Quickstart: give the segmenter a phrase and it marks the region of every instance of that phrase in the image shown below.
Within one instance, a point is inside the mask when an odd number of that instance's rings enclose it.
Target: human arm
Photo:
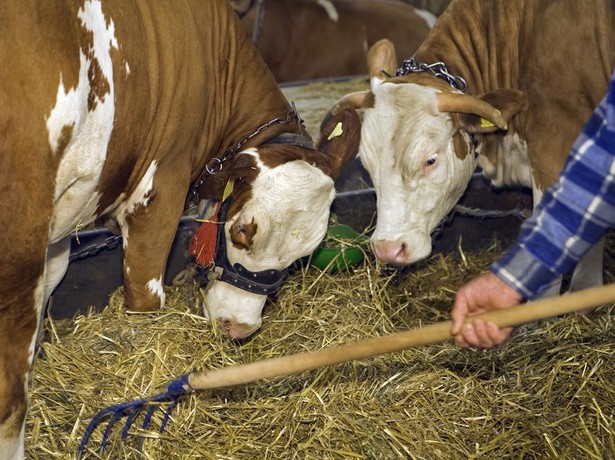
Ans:
[[[546,191],[531,217],[522,226],[519,236],[511,249],[491,267],[491,272],[476,279],[461,287],[457,294],[451,315],[453,319],[452,333],[457,334],[456,341],[460,346],[493,347],[508,337],[510,330],[499,330],[495,325],[477,321],[473,325],[461,326],[467,317],[481,312],[514,306],[523,299],[534,299],[557,277],[571,270],[582,256],[615,224],[615,78],[612,78],[608,94],[593,113],[571,151],[558,183]]]

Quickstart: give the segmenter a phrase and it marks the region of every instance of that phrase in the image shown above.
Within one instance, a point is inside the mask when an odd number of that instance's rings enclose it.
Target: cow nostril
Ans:
[[[228,335],[229,335],[232,326],[231,321],[227,319],[223,319],[218,321],[218,327],[223,334]]]

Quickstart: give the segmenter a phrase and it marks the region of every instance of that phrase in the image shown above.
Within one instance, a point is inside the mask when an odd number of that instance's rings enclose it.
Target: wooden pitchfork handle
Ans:
[[[422,345],[432,344],[452,338],[451,331],[452,321],[437,323],[414,329],[311,352],[305,352],[201,372],[194,372],[188,375],[188,382],[192,390],[211,389],[243,384],[259,380],[281,376],[324,367],[354,360],[395,352]],[[517,326],[529,322],[596,307],[603,304],[615,301],[615,284],[609,284],[559,296],[541,299],[510,308],[489,312],[471,317],[465,322],[471,322],[475,319],[490,320],[500,327]]]

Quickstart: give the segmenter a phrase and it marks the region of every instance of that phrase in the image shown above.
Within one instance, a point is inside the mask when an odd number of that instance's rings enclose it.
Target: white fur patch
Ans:
[[[135,209],[139,206],[147,207],[150,199],[150,194],[153,189],[153,185],[155,174],[157,170],[157,161],[152,161],[135,190],[130,197],[119,205],[114,214],[122,231],[123,241],[123,247],[126,248],[129,236],[128,234],[129,230],[126,221],[126,217],[134,213]]]
[[[112,47],[117,49],[118,45],[114,35],[114,24],[103,16],[100,1],[87,1],[79,11],[78,15],[84,28],[91,32],[93,37],[93,50],[81,50],[78,87],[66,89],[61,76],[56,98],[56,103],[46,120],[49,134],[49,142],[53,152],[57,150],[64,127],[72,127],[72,136],[63,155],[56,178],[55,209],[51,225],[50,242],[55,242],[71,232],[77,226],[91,222],[95,216],[99,198],[95,192],[106,157],[108,145],[112,130],[115,113],[113,71],[110,53]],[[97,100],[94,110],[88,112],[88,99],[91,89],[88,79],[88,72],[93,63],[87,56],[93,55],[109,85],[110,92],[104,95],[103,100]]]
[[[437,19],[437,17],[430,12],[429,11],[416,8],[414,8],[415,12],[419,17],[423,18],[429,27],[429,28],[433,28]]]
[[[311,253],[323,238],[327,227],[330,206],[335,195],[332,179],[317,168],[303,161],[291,161],[270,169],[259,160],[256,150],[250,149],[243,153],[255,155],[260,172],[252,185],[252,198],[246,202],[240,214],[234,218],[248,224],[253,220],[259,227],[250,251],[237,249],[232,244],[227,243],[229,260],[234,263],[238,262],[253,271],[285,268],[299,258]],[[233,221],[226,223],[227,240],[230,240],[228,232]]]
[[[335,22],[338,22],[339,18],[339,14],[335,6],[331,0],[318,0],[318,4],[323,7],[330,19]]]
[[[514,135],[505,135],[498,146],[499,153],[495,164],[481,154],[478,159],[478,164],[483,170],[486,177],[491,180],[493,187],[501,187],[519,185],[527,187],[532,187],[532,178],[526,141],[525,143],[516,132]]]
[[[0,425],[0,452],[3,460],[24,460],[25,458],[24,448],[25,428],[25,419],[20,432],[17,437],[11,438],[7,437],[5,433],[5,429],[3,425]],[[7,425],[11,425],[12,419],[10,418],[4,423]],[[13,431],[13,427],[11,426],[10,430]]]
[[[155,278],[150,280],[146,285],[152,294],[158,296],[160,299],[160,305],[163,306],[165,302],[165,295],[162,281],[162,277],[158,277],[160,278]]]

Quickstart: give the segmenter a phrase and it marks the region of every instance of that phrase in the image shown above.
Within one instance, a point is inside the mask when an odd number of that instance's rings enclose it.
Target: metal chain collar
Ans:
[[[303,122],[299,116],[293,104],[293,109],[290,110],[284,118],[280,117],[275,118],[257,128],[254,132],[243,138],[232,148],[228,149],[222,156],[213,158],[205,165],[205,169],[196,182],[192,186],[188,198],[187,203],[191,202],[197,194],[200,187],[205,181],[208,175],[214,175],[221,170],[225,162],[233,158],[247,142],[273,125],[281,123],[290,123],[295,119],[300,127]]]
[[[436,77],[447,81],[450,86],[462,92],[465,92],[467,88],[467,82],[460,76],[454,75],[449,72],[446,66],[443,62],[438,62],[431,64],[417,62],[413,57],[404,61],[401,67],[396,70],[395,76],[404,76],[410,73],[414,73],[429,72]]]
[[[294,118],[298,119],[299,118],[295,111],[291,109],[285,118],[278,117],[257,128],[253,133],[245,137],[238,142],[235,147],[228,150],[219,158],[213,158],[210,162],[206,164],[205,169],[208,174],[213,175],[220,171],[222,168],[224,163],[232,158],[237,154],[244,144],[259,134],[275,124],[282,123],[290,123]],[[202,178],[197,185],[201,185],[205,178]]]

